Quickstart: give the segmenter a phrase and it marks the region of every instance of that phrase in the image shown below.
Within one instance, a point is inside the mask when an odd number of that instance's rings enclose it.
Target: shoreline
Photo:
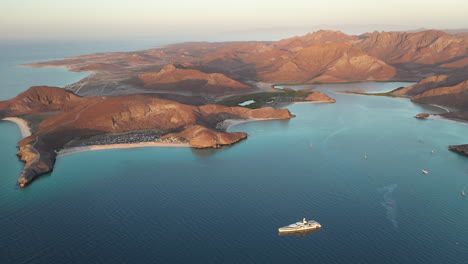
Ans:
[[[232,127],[240,124],[245,123],[257,121],[259,120],[253,119],[226,119],[218,125],[219,127],[217,128],[225,129],[227,133],[227,130]]]
[[[248,119],[227,119],[220,123],[218,128],[225,129],[227,133],[228,132],[227,130],[232,127],[240,124],[254,122],[258,121],[273,120],[282,120],[280,119],[256,119],[250,118]]]
[[[467,125],[468,125],[468,121],[463,120],[459,119],[452,119],[441,116],[437,114],[430,114],[426,119],[432,120],[445,121],[456,123]]]
[[[452,108],[439,105],[435,104],[426,104],[428,105],[436,107],[441,109],[445,111],[447,112],[445,113],[451,113],[449,112],[457,111],[457,109]]]
[[[335,102],[321,101],[298,101],[296,102],[292,102],[292,104],[305,104],[316,103],[320,104],[324,103],[323,104],[329,103],[333,103]]]
[[[27,121],[21,118],[15,117],[7,117],[7,118],[0,119],[2,120],[9,121],[15,123],[20,129],[21,134],[22,138],[25,138],[32,135],[31,130],[29,126]]]
[[[124,143],[120,144],[98,145],[94,145],[75,147],[64,149],[57,152],[57,157],[60,157],[74,154],[83,152],[103,150],[112,149],[128,149],[133,148],[156,147],[190,147],[190,145],[186,143],[170,143],[148,142],[141,142],[137,143]]]

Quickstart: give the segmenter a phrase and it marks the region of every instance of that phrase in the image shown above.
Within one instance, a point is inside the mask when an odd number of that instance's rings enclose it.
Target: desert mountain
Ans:
[[[352,80],[386,80],[390,79],[396,74],[396,70],[391,66],[380,60],[367,54],[361,50],[344,43],[328,43],[326,44],[314,44],[300,50],[289,58],[273,65],[269,68],[258,73],[262,80],[281,82],[309,83],[318,81],[323,82],[340,82]]]
[[[382,80],[403,79],[416,80],[436,74],[441,75],[466,66],[468,55],[468,39],[463,37],[435,30],[425,30],[416,32],[376,32],[353,36],[337,31],[319,31],[305,35],[273,42],[222,42],[218,43],[200,42],[169,45],[161,48],[129,52],[94,54],[74,57],[56,61],[29,64],[33,66],[64,66],[76,71],[92,70],[95,74],[67,88],[85,96],[102,95],[114,95],[168,91],[181,94],[190,90],[192,95],[212,98],[216,101],[218,97],[245,91],[249,89],[245,83],[261,82],[341,82],[361,80]],[[178,65],[193,65],[188,67]]]
[[[230,133],[217,129],[217,125],[227,119],[287,119],[293,117],[287,109],[278,110],[271,108],[251,109],[240,107],[229,107],[218,105],[206,105],[198,107],[158,98],[150,95],[134,95],[107,97],[79,97],[61,88],[41,86],[31,88],[27,91],[8,101],[0,102],[0,117],[33,116],[40,114],[44,116],[51,115],[37,125],[37,129],[32,135],[21,140],[18,145],[20,149],[18,155],[26,164],[18,182],[23,187],[40,175],[51,171],[55,162],[57,151],[64,149],[68,143],[78,140],[88,139],[94,136],[107,135],[107,137],[120,133],[146,131],[154,137],[165,139],[177,137],[179,141],[187,142],[191,147],[202,148],[216,147],[232,144],[247,137],[247,134],[240,132]]]
[[[376,32],[361,35],[362,41],[355,45],[371,55],[391,64],[401,63],[434,64],[447,62],[455,58],[460,58],[468,55],[468,39],[449,34],[442,31],[431,30],[413,33],[397,32]]]
[[[439,76],[432,76],[422,80],[416,84],[394,92],[395,94],[404,95],[411,97],[413,101],[421,103],[434,104],[462,110],[468,110],[468,81],[466,75],[441,75]]]
[[[158,72],[141,74],[137,76],[137,82],[139,81],[141,86],[149,90],[158,91],[178,91],[199,94],[219,94],[230,93],[234,94],[239,93],[244,93],[253,90],[251,87],[230,78],[221,73],[206,73],[196,69],[191,69],[180,66],[169,64]]]

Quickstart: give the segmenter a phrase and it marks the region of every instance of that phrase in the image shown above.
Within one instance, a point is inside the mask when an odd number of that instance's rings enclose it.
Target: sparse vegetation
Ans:
[[[283,101],[287,98],[291,98],[291,101],[295,101],[294,98],[298,101],[306,97],[310,94],[310,91],[300,91],[302,90],[297,91],[289,88],[290,89],[286,88],[277,92],[264,92],[249,94],[233,96],[229,97],[217,102],[217,104],[228,106],[239,106],[239,102],[240,103],[250,100],[254,100],[256,102],[246,106],[244,106],[248,108],[255,109],[263,107],[278,101],[279,100]]]
[[[404,88],[406,87],[400,87],[391,91],[383,93],[369,93],[358,91],[344,91],[340,93],[357,94],[361,95],[378,96],[394,97],[403,98],[407,98],[406,96],[394,94],[394,92]]]

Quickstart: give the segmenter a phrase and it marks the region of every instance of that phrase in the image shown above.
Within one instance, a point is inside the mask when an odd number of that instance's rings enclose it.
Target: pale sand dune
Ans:
[[[59,151],[57,156],[59,157],[87,151],[93,151],[109,149],[124,149],[131,148],[154,147],[190,147],[190,144],[180,143],[168,143],[148,142],[143,142],[139,143],[116,144],[104,145],[96,145],[77,147],[70,148]]]
[[[17,124],[20,129],[22,137],[23,138],[30,136],[32,134],[29,126],[26,120],[20,118],[14,117],[3,118],[2,120],[13,122]]]

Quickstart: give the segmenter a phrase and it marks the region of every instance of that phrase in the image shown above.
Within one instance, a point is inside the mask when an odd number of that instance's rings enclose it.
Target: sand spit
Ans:
[[[32,133],[27,121],[23,119],[15,117],[8,117],[8,118],[1,119],[3,120],[13,122],[18,125],[18,126],[20,129],[22,137],[23,138],[30,136]]]

